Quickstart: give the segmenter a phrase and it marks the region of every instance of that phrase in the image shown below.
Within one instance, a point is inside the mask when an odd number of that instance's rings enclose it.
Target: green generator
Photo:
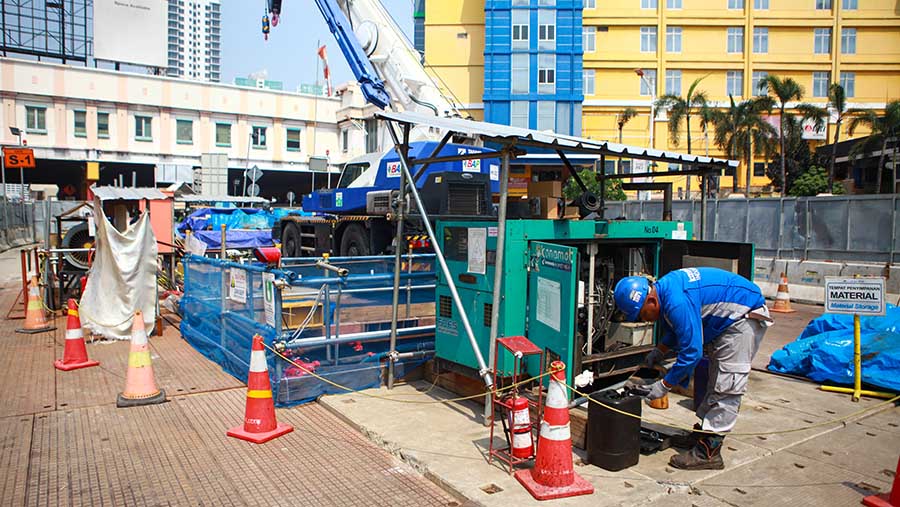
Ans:
[[[690,241],[693,231],[692,222],[513,219],[506,222],[501,304],[498,321],[498,337],[523,335],[545,350],[548,362],[559,359],[567,365],[567,382],[584,370],[593,370],[595,378],[619,378],[633,371],[656,341],[656,332],[651,324],[616,322],[612,293],[616,282],[623,277],[641,273],[659,276],[681,267],[715,266],[752,277],[753,248],[751,244]],[[490,334],[498,229],[496,220],[440,220],[437,225],[436,234],[482,355],[487,361],[490,356]],[[439,270],[436,291],[436,328],[435,351],[441,368],[447,367],[477,377],[478,364],[451,297],[446,278]],[[502,374],[512,374],[512,357],[498,357],[497,370]],[[537,374],[540,365],[533,361],[526,366],[529,374]]]

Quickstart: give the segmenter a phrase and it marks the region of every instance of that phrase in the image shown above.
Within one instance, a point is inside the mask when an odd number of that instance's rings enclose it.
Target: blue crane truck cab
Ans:
[[[399,191],[401,170],[399,154],[393,149],[381,154],[368,154],[346,162],[336,188],[318,190],[302,197],[302,210],[314,216],[289,215],[277,222],[273,229],[273,238],[281,243],[283,257],[319,256],[324,253],[343,256],[384,254],[391,251],[394,238],[393,201]],[[492,194],[499,192],[500,157],[483,159],[468,159],[430,164],[415,184],[430,216],[489,216],[493,214]],[[421,167],[414,161],[429,158],[440,143],[432,141],[410,142],[411,171],[414,176]],[[454,156],[490,152],[487,148],[447,143],[439,152],[439,156]],[[411,204],[412,212],[405,223],[404,231],[408,237],[425,234],[423,225],[414,212],[415,205]]]

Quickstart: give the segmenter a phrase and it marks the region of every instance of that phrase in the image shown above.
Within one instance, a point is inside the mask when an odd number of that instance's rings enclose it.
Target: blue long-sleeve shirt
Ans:
[[[661,305],[662,343],[678,351],[677,360],[664,378],[669,385],[681,384],[693,371],[703,354],[703,344],[715,340],[726,329],[752,311],[765,305],[765,300],[758,286],[743,277],[721,269],[700,267],[676,270],[660,278],[654,285]]]

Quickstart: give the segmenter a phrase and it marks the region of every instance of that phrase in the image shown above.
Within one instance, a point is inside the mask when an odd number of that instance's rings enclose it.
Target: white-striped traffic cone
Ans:
[[[593,494],[594,486],[574,472],[568,403],[565,385],[565,365],[560,360],[550,364],[551,374],[541,427],[534,467],[530,470],[519,470],[514,475],[520,482],[537,500],[546,500],[588,494]]]
[[[253,337],[247,385],[248,389],[246,403],[244,425],[227,430],[227,436],[233,437],[259,444],[263,443],[293,431],[293,426],[277,422],[263,343],[263,338],[258,334]]]
[[[785,273],[781,272],[781,280],[778,286],[774,304],[770,311],[780,313],[791,313],[796,312],[791,307],[788,285],[788,281]]]
[[[61,371],[67,371],[100,365],[99,361],[91,360],[88,357],[81,324],[77,307],[75,300],[70,298],[67,304],[67,325],[63,358],[55,361],[54,366]]]

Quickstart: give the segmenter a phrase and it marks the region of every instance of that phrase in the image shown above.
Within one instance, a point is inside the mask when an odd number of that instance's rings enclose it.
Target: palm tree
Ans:
[[[894,100],[886,104],[884,113],[880,116],[872,110],[853,109],[849,111],[852,116],[848,124],[848,133],[851,137],[859,126],[866,126],[870,131],[869,136],[852,147],[850,154],[854,159],[865,153],[873,153],[877,146],[881,151],[876,170],[876,193],[881,193],[882,177],[884,162],[888,140],[895,137],[900,131],[900,100]]]
[[[664,108],[668,108],[669,119],[668,128],[673,145],[678,146],[680,140],[679,135],[681,121],[684,120],[687,140],[687,152],[691,155],[692,147],[691,126],[690,121],[695,109],[701,109],[706,106],[708,99],[705,91],[697,90],[698,84],[706,77],[704,76],[693,81],[687,93],[684,97],[672,94],[667,94],[658,98],[655,104],[657,111]],[[686,193],[690,199],[690,176],[686,180]]]
[[[698,116],[700,120],[700,127],[704,136],[705,156],[709,157],[709,134],[710,128],[714,126],[715,119],[718,111],[707,104],[701,107],[698,112]],[[707,192],[710,192],[709,181],[707,181]],[[716,177],[716,187],[718,187],[718,180]],[[709,179],[709,174],[707,174],[707,180]],[[702,187],[702,178],[700,183]]]
[[[750,182],[752,171],[752,159],[754,155],[770,154],[771,150],[772,139],[776,133],[774,127],[763,117],[763,113],[770,112],[775,102],[768,96],[758,97],[735,103],[734,98],[729,95],[729,107],[714,114],[715,132],[714,141],[721,150],[728,154],[730,158],[745,161],[746,177],[745,189],[749,198]],[[738,193],[738,177],[735,171],[732,188],[733,193]]]
[[[767,76],[765,80],[760,81],[759,86],[760,92],[768,88],[770,93],[778,100],[777,104],[780,115],[779,143],[781,158],[781,165],[782,197],[786,196],[786,186],[785,141],[785,127],[784,129],[786,103],[793,101],[799,101],[803,95],[803,87],[792,78],[781,78],[775,75]]]
[[[635,108],[628,107],[617,115],[618,143],[623,144],[623,129],[628,122],[638,114]],[[621,157],[620,159],[616,161],[616,173],[620,172]]]
[[[844,89],[839,83],[832,83],[829,87],[827,108],[820,108],[814,105],[808,104],[801,104],[796,108],[801,112],[804,119],[812,120],[817,129],[823,128],[827,128],[827,121],[833,111],[837,118],[835,132],[835,136],[831,143],[832,147],[828,168],[828,192],[833,194],[834,178],[834,167],[836,156],[837,145],[839,142],[841,126],[848,113],[847,108],[846,97]]]

